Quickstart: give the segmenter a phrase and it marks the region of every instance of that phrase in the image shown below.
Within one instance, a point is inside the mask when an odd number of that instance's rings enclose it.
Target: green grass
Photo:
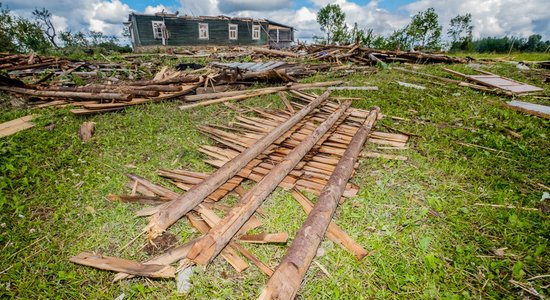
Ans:
[[[387,118],[378,123],[420,135],[411,139],[410,149],[395,153],[409,157],[408,161],[402,162],[363,158],[353,181],[360,186],[359,194],[339,207],[334,220],[372,254],[360,261],[330,241],[323,241],[324,255],[315,259],[331,273],[330,279],[313,263],[299,294],[305,299],[364,298],[432,299],[437,298],[522,298],[526,293],[509,283],[510,278],[524,283],[532,276],[548,274],[550,268],[550,215],[541,212],[473,206],[476,202],[537,208],[543,191],[536,183],[550,184],[549,121],[515,112],[502,106],[506,98],[450,85],[437,85],[420,78],[388,69],[366,76],[360,74],[344,77],[348,85],[378,85],[378,92],[334,92],[339,96],[362,96],[364,100],[355,101],[354,106],[364,108],[379,105],[384,114],[407,118],[411,121],[397,121]],[[0,140],[0,296],[7,298],[69,298],[112,299],[124,292],[128,298],[169,298],[177,296],[174,282],[139,278],[112,284],[112,273],[72,264],[67,258],[80,252],[93,250],[109,255],[142,260],[148,258],[139,248],[145,241],[141,239],[127,249],[120,249],[140,232],[148,220],[133,217],[140,206],[106,201],[107,194],[127,193],[125,174],[131,172],[170,186],[154,173],[158,168],[181,168],[206,172],[211,170],[197,150],[200,145],[213,142],[199,133],[196,127],[205,123],[228,124],[236,114],[224,106],[217,105],[186,111],[178,110],[176,101],[129,108],[125,111],[87,117],[75,117],[66,109],[41,110],[36,127]],[[208,269],[196,268],[191,291],[186,297],[192,299],[214,298],[225,299],[256,298],[267,279],[254,265],[239,275],[220,257]],[[266,232],[287,232],[293,237],[306,216],[287,192],[277,189],[264,204],[267,215],[261,218]],[[483,67],[489,71],[543,87],[547,96],[550,89],[534,71],[519,71],[513,66],[503,63]],[[285,252],[285,247],[276,245],[244,245],[274,269]],[[82,144],[76,134],[83,121],[96,121],[96,133],[90,143]],[[240,105],[282,107],[277,95],[246,100]],[[8,109],[5,104],[0,116],[0,123],[37,111],[25,109]],[[180,222],[170,230],[184,240],[199,235],[185,222]],[[549,278],[530,281],[537,291],[548,296]],[[396,80],[425,85],[427,90],[410,89],[396,85]],[[442,214],[439,218],[428,215],[428,209],[414,202],[413,198],[421,200]],[[446,76],[439,66],[421,66],[421,71]],[[308,82],[335,79],[329,73],[304,79]],[[461,145],[456,142],[470,143],[499,150],[495,152]],[[493,251],[504,246],[507,257],[497,257]],[[548,100],[528,97],[524,100],[550,105]],[[520,133],[522,139],[507,135],[505,128]],[[450,66],[458,71],[473,72],[465,66]],[[45,126],[54,123],[53,131],[45,131]]]
[[[453,53],[450,55],[466,57],[471,57],[475,59],[491,59],[500,60],[498,59],[517,61],[546,61],[550,60],[550,53],[546,52],[545,53],[539,52],[522,52],[500,53],[479,53],[461,52]]]

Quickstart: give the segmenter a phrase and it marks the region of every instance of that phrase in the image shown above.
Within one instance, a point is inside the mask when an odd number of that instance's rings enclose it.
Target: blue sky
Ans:
[[[329,3],[338,3],[346,14],[346,22],[351,25],[357,23],[360,28],[371,29],[378,34],[387,35],[395,30],[403,28],[410,20],[410,16],[420,11],[433,7],[439,15],[439,21],[445,31],[450,19],[459,14],[472,13],[474,29],[474,38],[490,36],[513,36],[526,37],[535,33],[541,34],[546,39],[550,39],[550,1],[546,0],[399,0],[273,0],[266,1],[258,0],[146,0],[131,1],[127,0],[50,0],[46,1],[26,0],[2,0],[4,6],[9,7],[14,14],[29,17],[35,8],[45,7],[52,13],[54,25],[60,30],[102,31],[106,34],[119,35],[123,30],[122,22],[126,21],[130,12],[153,13],[165,10],[171,12],[178,11],[182,14],[205,15],[224,15],[270,19],[293,26],[298,30],[297,35],[298,39],[308,39],[315,35],[322,34],[316,20],[316,14],[319,9]]]

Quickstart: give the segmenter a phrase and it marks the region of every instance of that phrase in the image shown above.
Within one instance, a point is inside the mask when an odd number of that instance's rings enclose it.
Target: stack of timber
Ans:
[[[168,75],[160,73],[153,80],[127,81],[117,84],[91,84],[86,86],[74,87],[51,85],[38,85],[12,84],[0,86],[0,90],[28,96],[34,105],[39,108],[53,106],[64,107],[68,105],[79,107],[70,111],[77,115],[90,114],[120,110],[131,106],[177,98],[194,91],[204,80],[202,77],[183,74],[179,72],[174,72]]]
[[[60,76],[72,74],[84,77],[96,77],[102,74],[109,75],[115,73],[125,74],[130,72],[139,73],[137,65],[132,63],[124,65],[120,63],[70,60],[57,57],[52,57],[40,56],[33,54],[16,54],[0,53],[0,70],[5,70],[10,77],[18,78],[36,75],[42,75],[39,81],[42,82],[56,76]]]
[[[413,51],[406,52],[400,51],[392,51],[361,47],[357,44],[344,46],[330,45],[301,45],[294,49],[294,53],[300,50],[307,52],[307,56],[311,58],[338,63],[349,61],[359,65],[374,65],[380,62],[384,63],[399,62],[403,62],[419,64],[432,63],[445,63],[449,64],[456,63],[463,63],[467,62],[464,58],[452,57],[446,55],[438,54],[425,53]]]
[[[185,242],[143,262],[133,261],[87,252],[75,256],[70,260],[76,263],[116,272],[115,281],[138,276],[161,278],[177,276],[171,264],[179,262],[181,272],[196,264],[208,265],[219,254],[238,272],[244,271],[249,265],[241,256],[247,259],[274,281],[283,277],[274,274],[288,274],[286,257],[302,256],[306,258],[300,265],[298,274],[292,278],[292,289],[281,287],[281,293],[277,292],[279,284],[267,284],[269,293],[263,292],[262,297],[279,294],[284,295],[295,295],[320,241],[324,235],[360,260],[369,254],[366,250],[332,221],[332,216],[340,201],[357,193],[358,187],[348,182],[357,167],[357,160],[365,142],[404,148],[409,137],[399,134],[384,133],[372,130],[381,116],[378,108],[367,110],[351,108],[349,99],[340,104],[329,100],[330,90],[319,96],[291,90],[286,98],[288,110],[271,111],[264,109],[251,109],[255,115],[239,115],[231,126],[205,125],[199,129],[218,142],[219,146],[202,146],[200,150],[208,156],[204,161],[219,169],[210,175],[178,169],[173,170],[163,169],[157,173],[185,193],[177,192],[129,173],[131,195],[110,195],[109,200],[141,203],[150,205],[138,211],[138,216],[151,216],[146,230],[153,242],[181,218],[185,219],[203,235]],[[251,252],[242,247],[241,243],[286,243],[288,236],[285,232],[274,233],[246,234],[252,229],[257,229],[262,225],[258,215],[266,214],[260,206],[277,186],[292,190],[292,194],[309,217],[297,236],[298,246],[293,246],[279,267],[274,271],[269,262],[262,262]],[[314,204],[299,191],[308,191],[320,196],[318,203]],[[230,193],[240,200],[233,206],[229,206],[222,201]],[[317,236],[314,241],[303,241],[305,232],[314,230]],[[248,180],[258,182],[249,190],[245,190],[243,183]],[[215,211],[225,212],[221,218]]]

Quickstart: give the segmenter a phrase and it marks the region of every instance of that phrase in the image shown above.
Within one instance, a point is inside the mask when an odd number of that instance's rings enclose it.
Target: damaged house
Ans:
[[[198,17],[190,16],[178,16],[177,14],[157,13],[153,15],[132,13],[125,24],[129,30],[134,51],[144,51],[151,48],[215,45],[219,46],[226,45],[250,45],[257,46],[268,45],[275,48],[289,48],[294,39],[294,28],[289,26],[265,19],[239,18],[233,18],[225,16],[202,16]]]

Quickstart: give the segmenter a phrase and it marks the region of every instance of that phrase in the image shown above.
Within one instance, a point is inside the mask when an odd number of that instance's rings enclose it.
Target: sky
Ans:
[[[123,27],[122,22],[127,21],[130,12],[140,13],[171,12],[179,11],[179,15],[222,15],[268,19],[293,26],[297,30],[296,35],[297,40],[310,40],[314,35],[323,35],[316,21],[316,14],[319,9],[330,3],[338,3],[346,14],[346,22],[351,26],[356,22],[359,28],[371,29],[378,34],[386,35],[405,26],[410,21],[410,17],[420,11],[433,7],[439,15],[439,21],[444,27],[445,33],[450,19],[459,14],[471,13],[474,27],[474,38],[493,36],[512,36],[527,37],[532,34],[541,34],[544,39],[550,39],[550,0],[398,0],[394,1],[386,0],[270,0],[266,1],[256,0],[154,0],[150,1],[106,0],[3,0],[2,5],[9,8],[14,14],[29,17],[34,9],[44,7],[52,13],[54,26],[60,31],[100,31],[108,35],[121,35]]]

